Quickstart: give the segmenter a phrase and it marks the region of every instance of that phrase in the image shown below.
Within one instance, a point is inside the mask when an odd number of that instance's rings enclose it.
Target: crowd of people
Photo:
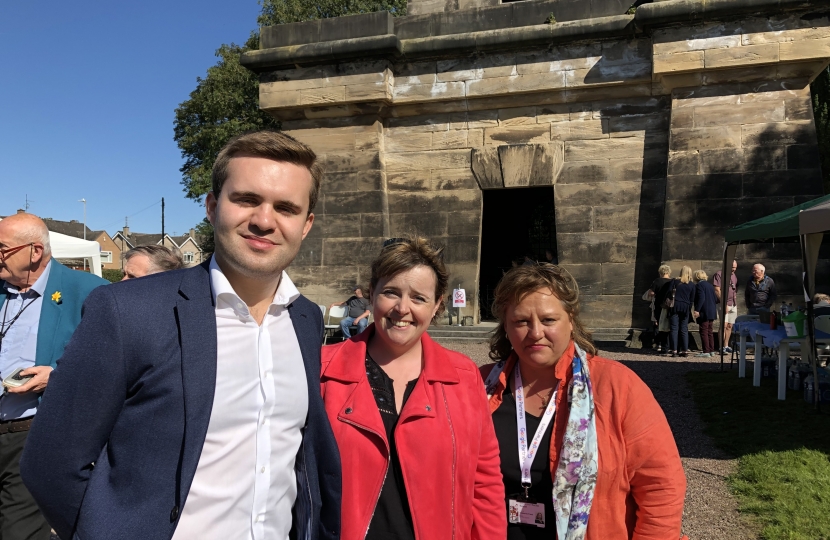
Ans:
[[[737,296],[738,279],[736,275],[738,263],[733,259],[726,297],[726,315],[723,327],[723,345],[716,345],[713,336],[713,322],[718,319],[725,281],[720,269],[713,275],[712,283],[708,283],[708,276],[704,270],[692,271],[691,267],[683,265],[678,278],[671,278],[672,268],[664,263],[658,269],[658,275],[643,298],[651,301],[652,319],[655,332],[656,351],[666,356],[675,357],[686,357],[689,353],[688,323],[694,322],[698,323],[703,351],[696,357],[710,357],[720,352],[731,353],[730,340],[732,329],[738,315]],[[752,274],[745,287],[744,302],[747,314],[754,315],[772,310],[777,298],[777,293],[774,280],[767,274],[763,264],[757,263],[752,266]]]
[[[499,322],[489,347],[493,363],[480,369],[467,357],[436,344],[425,331],[444,309],[449,278],[441,247],[420,236],[389,240],[372,263],[368,294],[358,287],[347,301],[349,325],[363,331],[336,345],[321,347],[324,327],[320,309],[299,292],[285,271],[313,224],[322,173],[313,150],[284,134],[262,130],[232,139],[217,155],[205,208],[215,231],[215,253],[208,262],[189,269],[169,270],[162,253],[135,253],[150,259],[123,282],[106,286],[94,275],[68,270],[49,257],[48,233],[40,219],[25,213],[0,221],[1,376],[5,378],[17,367],[28,381],[0,397],[0,456],[5,481],[0,485],[0,538],[9,539],[48,538],[50,526],[63,539],[365,539],[532,539],[679,538],[686,482],[676,446],[664,414],[646,385],[625,365],[600,357],[580,319],[579,287],[571,274],[555,264],[526,264],[507,271],[496,289],[494,310]],[[685,268],[673,299],[704,315]],[[669,317],[679,333],[682,316],[673,310]]]

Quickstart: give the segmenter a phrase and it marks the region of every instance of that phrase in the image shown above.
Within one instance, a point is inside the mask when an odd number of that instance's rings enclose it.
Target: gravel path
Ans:
[[[736,501],[729,492],[724,480],[735,468],[736,460],[730,459],[715,447],[709,437],[703,434],[703,424],[695,409],[690,390],[686,386],[684,373],[694,370],[719,370],[719,358],[708,359],[690,358],[667,358],[633,349],[616,348],[603,350],[599,353],[605,357],[619,360],[633,370],[648,384],[665,413],[675,437],[687,477],[687,490],[683,521],[683,532],[692,540],[757,540],[757,533],[738,514]],[[486,343],[475,344],[455,342],[444,345],[449,348],[464,353],[480,365],[490,362]]]

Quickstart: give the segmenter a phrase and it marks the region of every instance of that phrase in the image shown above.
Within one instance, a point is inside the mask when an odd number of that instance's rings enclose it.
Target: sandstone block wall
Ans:
[[[646,326],[649,315],[640,297],[654,278],[660,261],[716,271],[725,229],[822,194],[809,82],[830,60],[830,18],[816,11],[751,13],[712,15],[705,21],[665,13],[685,9],[680,0],[639,7],[636,15],[614,15],[553,25],[515,27],[516,16],[498,30],[489,10],[515,8],[519,4],[465,10],[451,2],[419,2],[423,12],[391,21],[373,13],[352,39],[341,35],[324,43],[288,44],[249,54],[242,60],[261,73],[260,106],[282,120],[283,129],[314,147],[327,167],[315,225],[291,271],[302,292],[321,304],[343,299],[355,281],[368,281],[368,265],[385,238],[415,231],[445,245],[452,286],[461,283],[478,313],[477,300],[483,203],[482,191],[549,185],[554,194],[559,261],[576,276],[583,294],[583,315],[591,328],[624,330]],[[738,251],[743,262],[762,257],[788,293],[797,294],[798,252],[791,246],[758,245]],[[271,45],[301,40],[299,29],[286,29],[284,40],[275,29],[262,30]],[[530,0],[523,9],[547,9],[551,1]],[[522,209],[504,208],[505,219]],[[742,283],[750,266],[741,262]],[[353,17],[344,27],[360,26]]]

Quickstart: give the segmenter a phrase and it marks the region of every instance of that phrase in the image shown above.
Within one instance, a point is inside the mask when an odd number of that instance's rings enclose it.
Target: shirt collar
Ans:
[[[219,299],[227,300],[229,304],[237,310],[247,312],[247,307],[241,300],[217,263],[215,257],[212,257],[209,264],[209,268],[212,292],[215,305],[219,306]],[[285,271],[283,271],[281,277],[280,282],[271,305],[285,307],[292,303],[301,295]]]
[[[51,270],[52,262],[50,261],[43,272],[29,290],[36,292],[38,296],[43,296],[44,294]],[[16,287],[5,281],[3,281],[3,287],[11,294],[19,294],[19,288]]]

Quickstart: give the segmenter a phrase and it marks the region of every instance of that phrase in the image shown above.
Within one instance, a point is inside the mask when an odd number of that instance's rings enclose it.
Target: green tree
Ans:
[[[406,0],[317,0],[313,2],[306,0],[260,0],[262,12],[258,19],[260,26],[266,26],[356,14],[380,11],[388,11],[397,16],[406,14]]]
[[[181,150],[185,163],[180,169],[185,196],[200,202],[211,187],[211,171],[215,158],[219,151],[230,138],[246,131],[267,128],[279,128],[279,122],[259,109],[258,89],[259,77],[239,64],[239,57],[243,52],[258,48],[258,35],[253,33],[243,46],[223,44],[215,53],[220,60],[208,69],[206,78],[197,78],[197,86],[188,99],[175,109],[174,139]]]
[[[204,218],[195,228],[196,237],[200,247],[206,253],[213,253],[215,250],[214,235],[214,228],[207,218]]]

